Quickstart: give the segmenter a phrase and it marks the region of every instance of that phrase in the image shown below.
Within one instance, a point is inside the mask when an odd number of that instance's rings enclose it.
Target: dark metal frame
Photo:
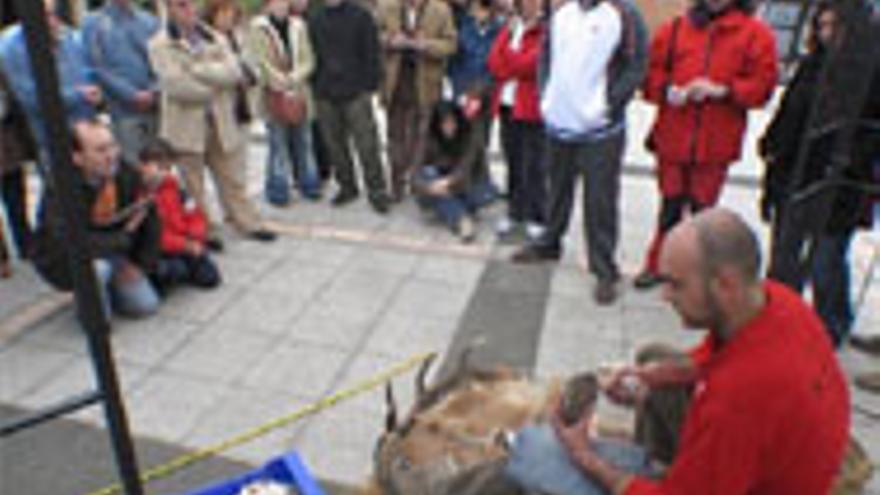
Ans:
[[[43,11],[43,2],[38,0],[14,0],[15,9],[24,29],[37,89],[39,103],[48,140],[48,154],[51,164],[43,178],[47,188],[51,188],[61,207],[57,210],[64,215],[67,250],[74,283],[74,295],[78,319],[85,334],[97,383],[97,389],[73,397],[33,414],[0,425],[0,439],[99,403],[103,406],[121,483],[127,495],[142,495],[143,491],[136,457],[112,352],[110,337],[111,326],[103,307],[86,235],[85,209],[76,196],[74,170],[71,160],[71,146],[65,110],[59,92],[59,82],[47,24]]]

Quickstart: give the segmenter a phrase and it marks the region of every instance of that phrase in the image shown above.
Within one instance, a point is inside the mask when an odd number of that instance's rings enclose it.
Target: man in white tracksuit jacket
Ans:
[[[561,239],[567,229],[573,206],[575,184],[579,175],[584,175],[584,227],[590,270],[597,278],[594,297],[599,304],[610,304],[616,299],[619,270],[614,258],[618,237],[618,210],[621,161],[625,143],[625,108],[642,79],[647,65],[647,32],[641,13],[627,0],[564,0],[554,8],[549,21],[549,30],[542,58],[541,109],[548,137],[548,165],[550,173],[551,190],[547,231],[542,237],[514,254],[513,261],[525,263],[559,259],[562,251]]]

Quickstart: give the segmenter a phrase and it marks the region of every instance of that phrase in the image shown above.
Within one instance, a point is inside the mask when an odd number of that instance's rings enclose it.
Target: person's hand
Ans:
[[[443,178],[435,180],[429,183],[427,187],[427,192],[432,196],[444,196],[449,195],[451,186],[451,180],[448,178]]]
[[[584,414],[578,421],[571,425],[566,425],[561,413],[562,398],[560,396],[552,410],[550,417],[550,422],[559,440],[572,458],[581,458],[592,454],[589,444],[589,437],[592,424],[593,414]],[[588,408],[588,411],[592,412],[592,410]]]
[[[684,105],[688,102],[689,96],[687,88],[679,87],[681,86],[670,85],[667,89],[666,100],[669,105],[675,107],[679,107]]]
[[[697,103],[712,99],[722,99],[728,95],[729,89],[722,84],[716,83],[709,79],[704,77],[700,77],[691,81],[686,88],[687,93],[690,100]]]
[[[599,377],[600,387],[607,397],[617,404],[630,407],[634,406],[643,400],[647,392],[647,388],[640,374],[640,370],[636,366],[630,365],[619,365],[604,370],[600,370]]]
[[[408,36],[401,32],[398,32],[391,36],[388,42],[389,47],[395,49],[404,49],[409,47],[411,42]]]
[[[149,111],[155,106],[156,100],[156,95],[153,91],[147,90],[143,90],[135,93],[132,100],[133,106],[138,110],[142,112]]]
[[[139,209],[133,213],[124,226],[124,230],[129,233],[133,233],[140,228],[148,214],[148,208],[144,207]]]
[[[204,244],[198,241],[189,238],[186,242],[185,248],[186,252],[196,257],[201,257],[205,252],[205,248]]]
[[[421,52],[427,50],[427,43],[425,39],[420,36],[410,39],[410,48],[416,51]]]
[[[102,98],[102,94],[101,90],[98,86],[94,85],[82,85],[77,88],[82,96],[89,104],[93,105],[97,105],[101,102]]]

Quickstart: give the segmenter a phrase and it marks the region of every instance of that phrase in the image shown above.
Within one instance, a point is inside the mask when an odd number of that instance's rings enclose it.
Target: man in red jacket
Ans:
[[[558,415],[552,415],[552,424],[564,452],[563,462],[558,462],[552,479],[530,481],[544,483],[546,493],[562,493],[545,485],[565,479],[572,470],[580,475],[578,485],[598,484],[613,495],[827,495],[842,465],[849,430],[850,404],[846,380],[819,319],[795,293],[782,284],[759,279],[760,251],[755,235],[740,218],[728,210],[712,209],[701,213],[673,229],[664,244],[659,269],[664,282],[663,298],[677,311],[685,327],[706,330],[704,341],[688,354],[616,369],[602,386],[609,397],[619,403],[636,406],[641,418],[664,415],[658,395],[686,387],[690,399],[680,429],[670,423],[668,434],[675,437],[669,466],[658,480],[631,475],[603,458],[591,436],[590,414],[568,427]],[[554,460],[552,449],[534,453],[530,472],[551,472],[545,464]],[[595,493],[571,488],[563,493]],[[661,457],[646,443],[653,458]]]
[[[650,246],[642,273],[635,280],[635,287],[645,289],[658,285],[657,263],[664,236],[688,211],[692,213],[717,203],[729,165],[739,159],[748,110],[764,105],[770,97],[777,82],[777,57],[774,37],[770,29],[751,13],[751,0],[698,0],[693,8],[660,28],[651,44],[648,74],[643,89],[646,98],[658,105],[658,115],[647,144],[658,158],[657,176],[662,199],[657,228]]]

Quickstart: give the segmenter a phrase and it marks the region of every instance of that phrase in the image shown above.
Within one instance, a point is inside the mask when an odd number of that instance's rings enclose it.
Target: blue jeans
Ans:
[[[418,195],[417,200],[420,206],[433,210],[441,221],[451,228],[455,228],[463,216],[474,213],[482,207],[494,201],[496,192],[492,183],[486,179],[473,184],[470,189],[445,196]],[[425,166],[418,169],[415,174],[414,182],[426,184],[445,177],[443,173],[439,168],[432,166]]]
[[[831,234],[823,233],[816,238],[812,264],[811,278],[815,310],[823,321],[835,345],[839,346],[849,334],[854,318],[850,294],[850,280],[849,251],[854,231],[848,232]]]
[[[271,122],[267,122],[267,127],[269,142],[269,150],[264,191],[267,199],[270,203],[277,205],[286,205],[290,200],[291,174],[302,195],[310,199],[317,199],[320,195],[320,180],[318,173],[313,150],[311,124],[307,122],[297,126],[293,126]]]
[[[101,293],[105,313],[109,318],[114,310],[123,315],[137,317],[149,316],[157,311],[160,303],[159,296],[147,277],[142,274],[135,280],[124,284],[115,279],[115,275],[120,266],[120,261],[109,259],[98,259],[93,262]]]
[[[506,475],[524,489],[549,495],[607,495],[608,493],[601,485],[587,477],[581,469],[574,465],[549,424],[527,426],[517,434],[505,470]],[[652,476],[648,457],[642,448],[619,440],[595,438],[591,440],[591,446],[601,458],[625,472],[643,476]]]

